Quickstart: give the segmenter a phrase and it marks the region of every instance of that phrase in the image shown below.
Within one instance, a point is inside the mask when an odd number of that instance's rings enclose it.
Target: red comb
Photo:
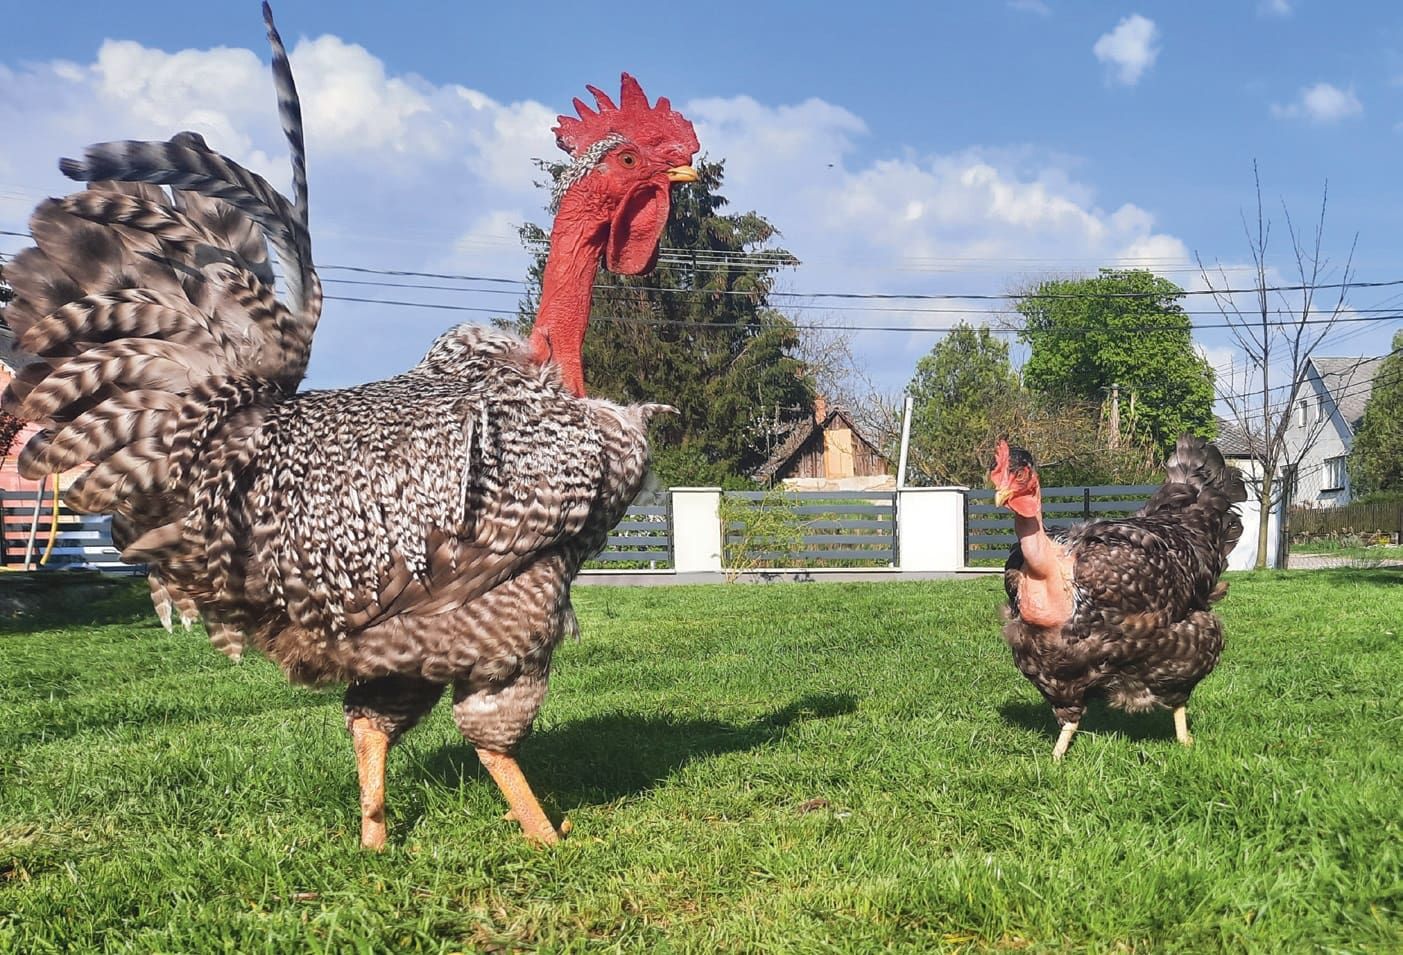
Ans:
[[[680,165],[688,163],[700,147],[691,122],[671,108],[669,100],[661,96],[652,107],[637,80],[628,73],[622,73],[620,105],[616,106],[607,94],[593,86],[586,87],[596,100],[597,112],[578,98],[572,100],[579,117],[558,116],[559,124],[554,128],[559,146],[573,157],[608,135],[617,133],[636,145],[664,150],[666,157]]]
[[[1006,439],[1000,438],[996,444],[994,465],[989,474],[989,479],[997,485],[1007,480],[1009,475],[1010,449]]]

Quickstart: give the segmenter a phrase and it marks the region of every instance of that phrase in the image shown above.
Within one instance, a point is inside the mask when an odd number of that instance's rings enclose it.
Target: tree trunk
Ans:
[[[1267,567],[1272,493],[1274,488],[1275,468],[1264,467],[1261,484],[1256,557],[1254,567],[1259,570]]]

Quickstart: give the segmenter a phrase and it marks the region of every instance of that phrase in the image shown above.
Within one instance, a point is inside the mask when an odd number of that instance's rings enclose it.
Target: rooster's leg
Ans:
[[[1052,756],[1054,760],[1059,761],[1063,758],[1069,747],[1072,739],[1078,728],[1079,722],[1063,722],[1059,737],[1054,747]]]
[[[376,727],[370,719],[362,717],[353,720],[351,727],[360,785],[361,818],[361,843],[363,847],[374,850],[383,849],[386,840],[385,809],[385,776],[386,758],[390,741],[388,735]]]
[[[543,844],[554,844],[569,831],[569,822],[565,822],[559,831],[552,824],[542,809],[514,757],[482,748],[477,748],[477,753],[481,762],[496,782],[510,806],[510,816],[520,823],[523,833],[529,840]]]
[[[1192,747],[1194,740],[1188,729],[1186,707],[1182,705],[1173,709],[1173,714],[1176,736],[1180,744]]]
[[[430,711],[443,692],[444,686],[416,677],[393,675],[355,682],[347,688],[344,704],[347,726],[351,733],[356,757],[361,793],[362,823],[362,846],[371,849],[383,849],[386,839],[385,804],[385,777],[387,752],[392,745]]]

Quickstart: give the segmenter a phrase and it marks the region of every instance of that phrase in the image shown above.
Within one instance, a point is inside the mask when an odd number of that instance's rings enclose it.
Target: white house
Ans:
[[[1370,396],[1373,381],[1383,361],[1382,357],[1314,357],[1308,360],[1306,379],[1298,395],[1286,436],[1290,459],[1300,459],[1293,477],[1292,505],[1337,506],[1350,502],[1350,491],[1347,462],[1356,429],[1362,418]]]

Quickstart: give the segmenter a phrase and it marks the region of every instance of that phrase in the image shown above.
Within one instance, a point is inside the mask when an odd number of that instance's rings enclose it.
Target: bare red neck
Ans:
[[[584,202],[567,192],[552,227],[549,253],[543,276],[539,310],[529,341],[533,360],[543,364],[553,360],[560,366],[565,385],[579,398],[585,395],[582,350],[591,310],[593,285],[607,238],[607,220],[589,214]]]
[[[1061,574],[1058,563],[1059,549],[1046,533],[1041,514],[1041,499],[1039,494],[1029,501],[1025,498],[1019,502],[1025,509],[1031,512],[1030,516],[1014,512],[1014,528],[1023,554],[1026,571],[1029,575],[1042,580],[1052,580]]]
[[[1024,572],[1019,588],[1019,614],[1025,623],[1044,628],[1059,628],[1073,615],[1074,605],[1071,587],[1073,567],[1065,548],[1051,540],[1043,526],[1040,493],[1030,501],[1024,498],[1020,503],[1029,516],[1015,512],[1014,526],[1024,560]]]

